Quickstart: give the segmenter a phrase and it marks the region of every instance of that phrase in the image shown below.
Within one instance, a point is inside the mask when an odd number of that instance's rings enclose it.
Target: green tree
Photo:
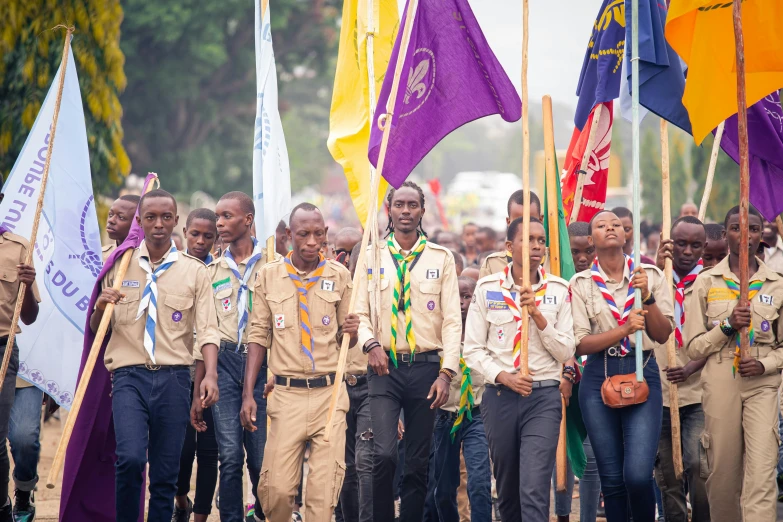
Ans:
[[[659,126],[648,126],[642,130],[642,136],[640,142],[640,175],[643,216],[655,223],[662,223],[663,212],[662,193],[662,159]],[[688,135],[669,125],[669,162],[670,184],[670,203],[673,220],[676,217],[680,208],[689,198],[689,187],[691,177],[687,141],[691,139]]]
[[[123,68],[125,59],[119,45],[120,24],[124,14],[118,0],[5,0],[0,3],[0,18],[3,22],[0,31],[0,173],[5,177],[11,170],[53,81],[61,60],[65,30],[51,30],[58,24],[74,25],[75,29],[72,42],[83,100],[93,183],[97,192],[106,191],[113,184],[119,184],[130,171],[130,162],[123,146],[122,109],[117,97],[127,83]]]

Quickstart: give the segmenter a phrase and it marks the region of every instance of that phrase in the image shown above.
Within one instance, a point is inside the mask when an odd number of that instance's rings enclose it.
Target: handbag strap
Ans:
[[[607,350],[609,349],[605,349],[604,352],[604,359],[605,375],[605,379],[608,379],[608,371],[607,354]],[[647,365],[654,354],[654,350],[650,350],[647,359],[644,363],[643,366],[643,370]]]

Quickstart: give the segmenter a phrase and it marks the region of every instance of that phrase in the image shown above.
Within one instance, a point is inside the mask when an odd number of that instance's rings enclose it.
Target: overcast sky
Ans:
[[[528,81],[530,99],[539,99],[546,94],[551,95],[554,101],[571,105],[575,108],[577,99],[575,92],[587,44],[592,30],[592,26],[601,4],[601,0],[530,0],[530,27]],[[490,45],[516,86],[521,90],[522,0],[469,0],[472,8]],[[404,10],[405,0],[399,0],[401,14]]]

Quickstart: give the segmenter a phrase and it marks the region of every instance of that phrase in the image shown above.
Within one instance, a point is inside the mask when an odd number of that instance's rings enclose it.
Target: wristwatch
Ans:
[[[362,347],[362,350],[363,354],[367,355],[370,351],[377,347],[381,346],[379,342],[375,340],[371,340]]]
[[[736,333],[736,331],[729,322],[729,318],[727,317],[722,320],[720,324],[720,328],[722,332],[725,336],[730,337]]]
[[[647,305],[648,306],[653,304],[656,302],[655,299],[654,295],[651,291],[646,300],[643,301],[643,305]]]

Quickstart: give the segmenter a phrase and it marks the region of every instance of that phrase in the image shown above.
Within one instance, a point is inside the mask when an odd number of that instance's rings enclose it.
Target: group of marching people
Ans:
[[[783,277],[755,255],[779,255],[775,244],[763,247],[764,219],[750,208],[750,306],[739,306],[739,207],[729,210],[723,225],[705,224],[691,215],[677,219],[653,262],[633,265],[632,214],[624,209],[598,212],[589,223],[572,223],[568,228],[577,273],[569,282],[550,274],[540,201],[531,193],[528,246],[523,240],[523,193],[518,191],[509,198],[505,248],[490,255],[476,256],[477,226],[466,226],[473,252],[452,251],[448,232],[430,240],[422,227],[425,197],[417,184],[408,181],[388,194],[388,234],[379,242],[380,264],[372,268],[361,253],[361,234],[344,228],[328,248],[328,228],[318,207],[305,202],[292,209],[287,227],[280,227],[274,253],[253,237],[254,203],[244,192],[229,192],[211,209],[195,209],[185,220],[183,252],[172,241],[179,222],[176,200],[163,189],[117,199],[109,211],[104,259],[124,241],[135,219],[145,234],[116,290],[117,264],[106,275],[89,326],[96,331],[108,304],[114,305],[103,363],[112,374],[112,404],[116,445],[115,484],[116,521],[137,522],[142,508],[144,473],[149,484],[148,522],[207,520],[219,473],[221,521],[245,521],[242,488],[245,462],[255,495],[254,519],[287,522],[299,516],[305,455],[308,451],[304,520],[393,522],[397,497],[402,522],[457,521],[461,458],[465,460],[471,520],[492,520],[491,475],[495,478],[500,519],[506,522],[548,520],[563,402],[578,400],[588,437],[583,444],[589,460],[580,485],[583,521],[594,520],[600,490],[609,522],[651,522],[656,518],[655,480],[660,488],[666,520],[688,521],[688,499],[694,521],[772,521],[776,520],[779,398],[783,352],[777,350],[782,337]],[[28,243],[8,230],[0,230],[0,343],[5,346],[19,282],[28,284],[20,318],[25,325],[35,322],[39,300],[33,268],[24,264]],[[0,508],[0,521],[27,521],[37,476],[23,476],[26,449],[10,439],[15,462],[16,501]],[[12,429],[18,351],[15,347],[0,399],[0,439]],[[674,472],[668,387],[677,382],[684,474],[679,480]],[[521,371],[522,311],[529,315],[528,372]],[[343,382],[335,383],[340,346],[346,334],[350,348]],[[8,498],[8,455],[0,450],[0,498]],[[570,512],[570,492],[556,495],[556,514],[566,521]],[[750,330],[751,357],[738,356],[739,329]],[[673,333],[677,346],[677,365],[667,364],[666,342]],[[199,456],[194,503],[188,498],[194,455]],[[333,394],[337,403],[329,441],[323,439]],[[644,384],[635,382],[636,350],[642,350]],[[670,289],[662,270],[666,259],[673,261],[674,284]],[[354,272],[359,285],[354,310],[350,310]],[[643,308],[633,309],[634,290],[641,291]]]

